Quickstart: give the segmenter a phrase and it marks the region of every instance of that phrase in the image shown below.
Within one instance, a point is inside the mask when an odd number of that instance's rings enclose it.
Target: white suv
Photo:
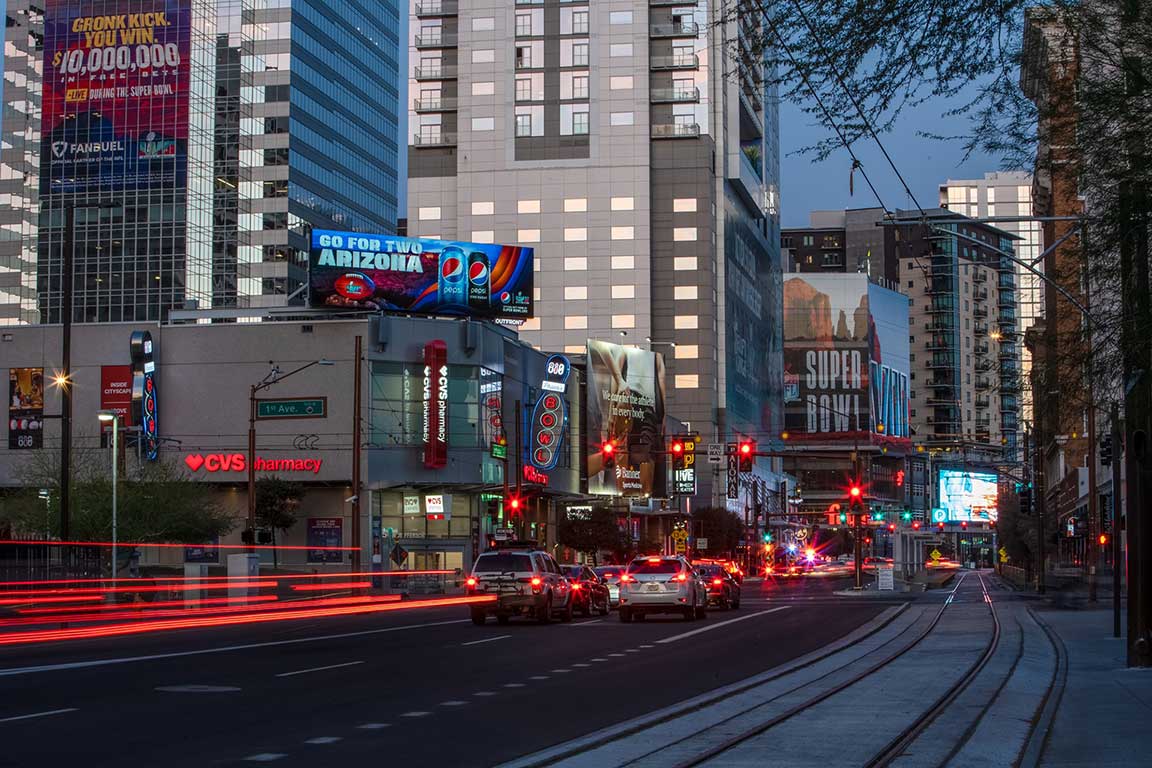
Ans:
[[[639,620],[649,613],[681,613],[686,620],[705,618],[708,598],[707,588],[691,565],[681,556],[654,556],[635,559],[621,577],[619,607],[620,622],[629,623],[634,616]]]
[[[512,615],[523,615],[536,618],[540,623],[548,623],[555,616],[567,622],[572,620],[573,606],[571,585],[551,555],[546,552],[526,549],[507,549],[484,552],[477,558],[470,577],[465,581],[468,595],[496,595],[497,601],[470,605],[470,613],[473,624],[484,625],[487,615],[495,615],[499,624],[506,624]]]

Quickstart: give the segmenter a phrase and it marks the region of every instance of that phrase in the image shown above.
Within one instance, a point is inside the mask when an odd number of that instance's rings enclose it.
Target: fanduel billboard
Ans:
[[[533,316],[533,249],[517,246],[422,239],[385,235],[313,230],[309,261],[310,304],[314,307],[366,309],[444,315],[461,315],[505,321],[522,321]]]

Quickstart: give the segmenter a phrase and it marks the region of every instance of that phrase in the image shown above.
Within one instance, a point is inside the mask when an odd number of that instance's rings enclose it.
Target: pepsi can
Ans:
[[[449,246],[443,249],[439,256],[438,292],[440,305],[467,305],[467,293],[465,257],[461,249]]]
[[[488,315],[490,308],[490,266],[488,256],[482,252],[472,252],[468,258],[468,307],[477,314]]]

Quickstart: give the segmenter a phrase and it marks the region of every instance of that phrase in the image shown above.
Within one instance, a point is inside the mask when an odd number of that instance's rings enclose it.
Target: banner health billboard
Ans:
[[[792,275],[784,281],[784,310],[786,426],[790,439],[830,441],[855,441],[904,445],[909,444],[908,401],[909,374],[908,309],[907,296],[870,283],[865,275]]]
[[[665,497],[667,493],[667,466],[664,442],[665,400],[665,370],[663,356],[643,349],[589,340],[587,368],[588,460],[588,493],[612,495]],[[617,445],[613,467],[607,468],[600,447],[610,439]]]
[[[939,498],[939,509],[943,511],[944,522],[957,521],[995,523],[998,518],[998,476],[993,473],[974,472],[957,469],[940,469],[938,478]],[[934,516],[933,522],[939,522]]]
[[[46,0],[45,13],[40,194],[66,192],[82,193],[181,186],[186,180],[186,165],[191,12],[191,0]]]
[[[459,315],[520,322],[532,316],[533,282],[533,248],[515,246],[420,239],[386,235],[313,230],[309,262],[311,307],[356,308],[429,314]]]

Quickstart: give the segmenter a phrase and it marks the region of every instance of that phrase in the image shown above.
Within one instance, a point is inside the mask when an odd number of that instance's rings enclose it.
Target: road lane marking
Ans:
[[[453,707],[468,705],[468,701],[458,700],[449,700],[449,701],[440,702],[440,706]]]
[[[23,715],[0,719],[0,723],[24,720],[61,714],[78,711],[78,708],[64,708],[59,709]]]
[[[640,649],[627,649],[626,648],[625,653],[638,653]]]
[[[276,674],[275,677],[281,678],[321,671],[340,668],[357,665],[365,663],[364,661],[353,661],[351,662],[329,665],[305,669]]]
[[[228,652],[349,638],[432,627],[469,623],[471,619],[462,619],[407,625],[377,629],[265,642],[146,655],[14,668],[0,669],[0,677],[96,667]]]
[[[472,694],[473,696],[482,697],[489,697],[497,695],[497,692],[487,691],[480,691]]]
[[[427,716],[432,713],[426,711],[412,711],[401,714],[400,717],[415,718]]]
[[[377,730],[389,727],[389,724],[385,723],[365,723],[357,726],[358,729],[367,730]]]
[[[626,655],[622,653],[612,653],[608,655],[611,657],[618,658],[622,658]]]
[[[503,687],[508,688],[520,688],[525,687],[525,683],[519,683],[514,682],[510,683],[503,684]]]
[[[598,657],[590,659],[591,662],[604,662],[608,660],[605,658]]]
[[[572,672],[572,670],[564,668],[557,668],[559,669],[555,669],[551,670],[551,672],[556,673],[562,673],[560,674]]]
[[[153,689],[160,692],[185,693],[217,693],[238,692],[242,690],[240,687],[230,686],[206,685],[199,685],[194,684],[190,685],[157,686]]]
[[[656,641],[657,644],[665,644],[675,642],[726,626],[738,622],[743,621],[776,612],[788,609],[790,606],[780,606],[778,607],[742,616],[717,623],[713,623],[701,628]]]
[[[573,623],[566,626],[573,627],[577,627],[586,626],[594,624],[603,622],[603,619],[594,619],[596,620],[591,620]]]
[[[287,756],[285,753],[260,753],[243,758],[245,761],[258,762],[269,762],[281,759]]]
[[[640,648],[645,649],[650,649],[655,647],[654,645],[648,644],[644,644],[640,645]]]
[[[511,635],[503,635],[479,640],[462,643],[461,646],[468,646],[485,643],[491,642],[512,637]]]
[[[537,675],[529,677],[531,680],[535,680],[539,681],[546,680],[550,679],[550,677],[546,675]]]
[[[324,745],[334,743],[342,740],[342,737],[336,736],[323,736],[319,737],[315,737],[307,740],[303,743],[315,745]]]
[[[584,663],[575,663],[571,666],[578,668],[585,668],[590,667],[590,664]]]

